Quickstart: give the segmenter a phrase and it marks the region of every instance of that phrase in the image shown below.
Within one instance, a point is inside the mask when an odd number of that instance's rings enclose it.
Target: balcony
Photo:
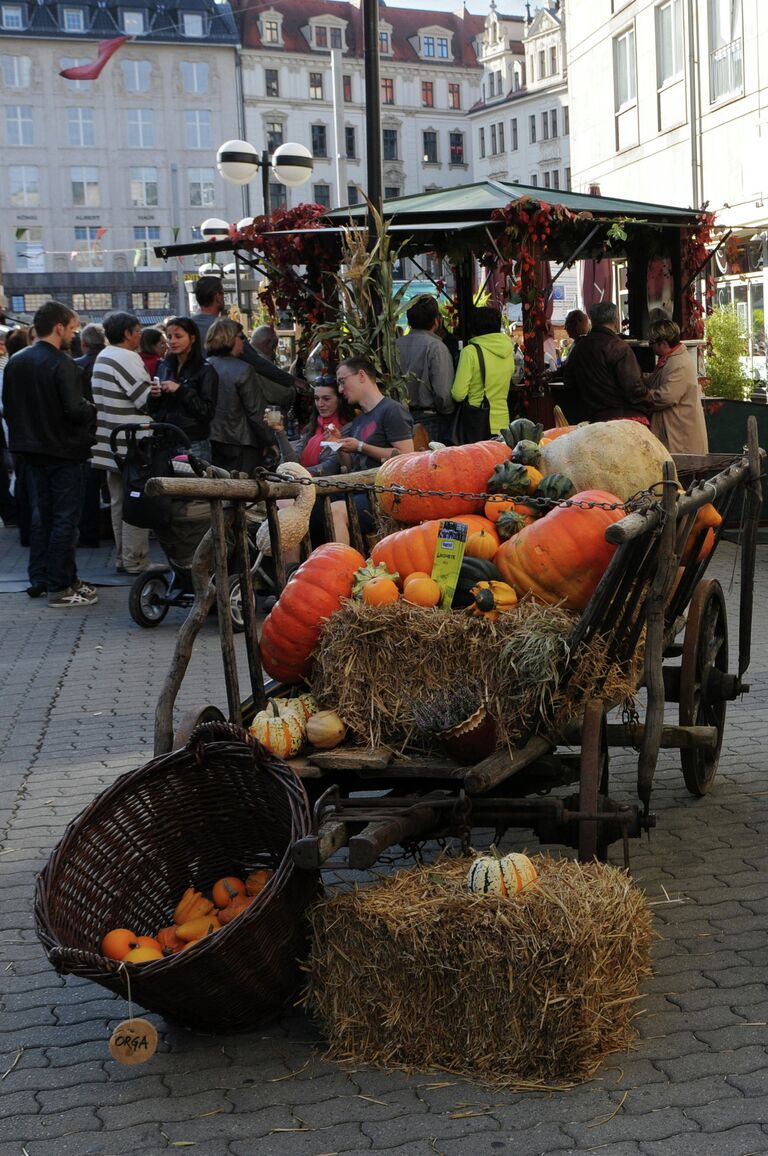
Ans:
[[[740,95],[743,91],[742,39],[739,38],[719,47],[710,53],[710,102],[713,104],[729,97]]]

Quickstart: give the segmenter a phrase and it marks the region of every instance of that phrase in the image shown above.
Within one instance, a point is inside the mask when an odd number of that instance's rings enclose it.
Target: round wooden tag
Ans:
[[[157,1030],[151,1022],[141,1017],[135,1017],[122,1022],[114,1029],[109,1042],[110,1053],[118,1062],[129,1065],[142,1064],[151,1058],[156,1052],[158,1040]]]

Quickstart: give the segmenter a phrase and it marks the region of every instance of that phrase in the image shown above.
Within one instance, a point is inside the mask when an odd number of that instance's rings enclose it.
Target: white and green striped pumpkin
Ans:
[[[497,854],[479,856],[471,865],[467,878],[467,887],[470,892],[478,894],[496,894],[507,896],[518,894],[534,883],[537,877],[536,867],[528,857],[519,853],[510,853],[502,857]]]
[[[289,758],[296,754],[306,739],[305,725],[297,712],[292,710],[281,713],[280,708],[274,701],[270,701],[265,710],[257,713],[248,731],[277,758]]]
[[[303,726],[315,714],[320,710],[314,696],[310,693],[304,693],[291,698],[278,697],[270,700],[276,704],[281,715],[289,713],[295,713]]]

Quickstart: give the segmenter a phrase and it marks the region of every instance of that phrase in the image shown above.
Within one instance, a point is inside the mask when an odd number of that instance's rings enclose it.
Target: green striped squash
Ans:
[[[510,853],[502,857],[487,855],[479,856],[472,864],[467,875],[467,887],[470,892],[478,894],[496,894],[507,896],[518,894],[535,882],[537,875],[535,866],[527,856],[519,853]]]

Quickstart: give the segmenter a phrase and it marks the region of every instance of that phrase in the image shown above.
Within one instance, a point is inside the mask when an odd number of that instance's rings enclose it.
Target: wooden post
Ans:
[[[253,578],[250,566],[250,543],[245,508],[242,503],[236,503],[234,510],[234,526],[240,562],[239,576],[245,637],[253,704],[256,712],[263,709],[266,704],[266,698],[260,657]]]
[[[212,532],[214,548],[216,583],[216,595],[219,624],[219,629],[230,721],[238,726],[242,725],[242,715],[239,682],[229,601],[229,576],[227,554],[226,531],[222,501],[211,501]]]

